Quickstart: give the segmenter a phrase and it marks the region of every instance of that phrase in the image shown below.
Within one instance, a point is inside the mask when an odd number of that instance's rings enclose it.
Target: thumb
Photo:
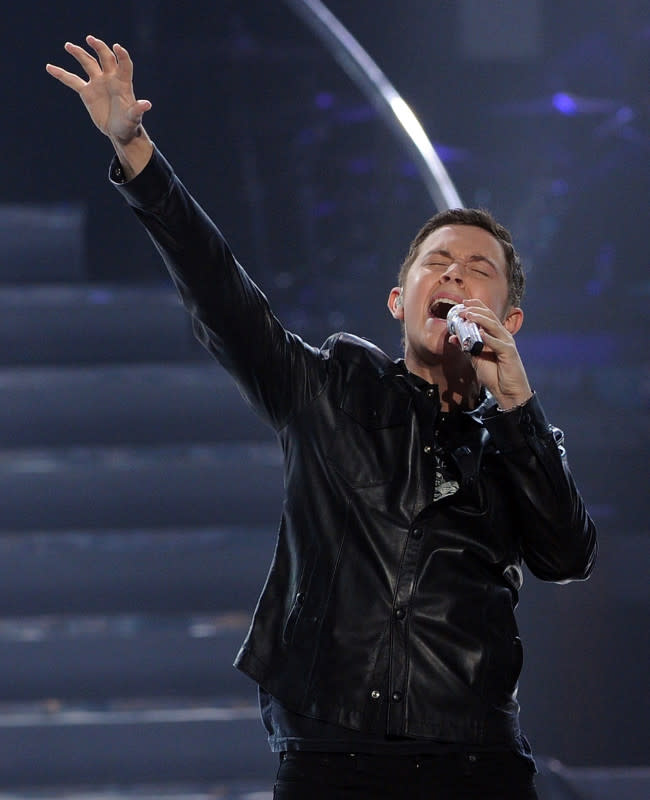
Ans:
[[[127,117],[129,121],[135,124],[140,124],[145,113],[151,109],[152,105],[150,101],[146,100],[137,100],[127,111]]]

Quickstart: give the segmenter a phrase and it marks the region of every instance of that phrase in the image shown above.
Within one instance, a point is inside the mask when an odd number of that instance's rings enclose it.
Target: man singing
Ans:
[[[249,403],[276,431],[284,456],[285,499],[273,561],[236,666],[258,683],[262,716],[272,749],[281,755],[274,796],[277,800],[357,798],[511,800],[535,799],[534,762],[518,721],[517,685],[523,650],[514,616],[524,561],[535,576],[548,581],[564,582],[589,576],[596,554],[596,533],[567,467],[561,432],[550,426],[528,380],[513,337],[522,325],[523,272],[509,233],[484,211],[458,209],[433,216],[415,237],[388,298],[389,313],[403,326],[404,358],[394,361],[368,341],[341,332],[316,349],[282,327],[263,295],[235,259],[221,234],[180,182],[141,125],[151,103],[134,98],[133,65],[125,48],[88,36],[90,51],[68,42],[65,47],[86,72],[87,80],[50,64],[47,72],[80,95],[95,125],[111,140],[116,154],[109,176],[156,243],[191,318],[198,339],[233,376]],[[459,319],[477,326],[484,347],[471,355],[447,325],[449,308],[460,305]]]

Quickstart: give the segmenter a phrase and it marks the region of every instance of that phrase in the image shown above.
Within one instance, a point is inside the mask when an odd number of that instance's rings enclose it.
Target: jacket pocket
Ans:
[[[338,410],[337,427],[326,458],[334,469],[351,487],[360,488],[379,485],[390,481],[395,473],[406,435],[409,416],[410,400],[408,396],[391,392],[377,379],[356,381],[348,387]]]
[[[316,559],[315,548],[312,547],[306,556],[300,579],[296,589],[283,627],[282,640],[285,645],[292,646],[304,643],[305,639],[311,641],[311,637],[302,636],[303,629],[315,630],[319,619],[314,613],[310,603],[308,603],[310,586]]]
[[[481,683],[483,696],[490,702],[499,705],[509,700],[515,692],[523,664],[523,648],[512,608],[511,590],[505,587],[499,588],[493,587],[488,593],[484,609],[484,623],[486,650],[486,658]]]
[[[305,595],[303,592],[297,592],[294,597],[290,610],[285,622],[282,639],[284,644],[292,644],[294,635],[294,632],[303,608]]]

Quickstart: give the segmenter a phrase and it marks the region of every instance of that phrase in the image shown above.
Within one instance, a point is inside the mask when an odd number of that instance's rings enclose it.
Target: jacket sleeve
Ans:
[[[242,394],[257,413],[277,430],[281,429],[296,412],[321,390],[326,378],[327,353],[308,346],[297,336],[286,331],[271,311],[267,299],[236,260],[220,231],[188,192],[158,150],[154,149],[151,160],[142,172],[129,182],[122,182],[121,166],[115,158],[111,165],[110,177],[148,232],[165,263],[186,310],[191,314],[194,331],[198,339],[235,379]]]
[[[531,399],[521,407],[509,412],[495,412],[483,420],[500,455],[505,470],[509,473],[512,499],[518,506],[522,522],[521,547],[524,560],[533,574],[544,580],[560,582],[587,578],[592,570],[597,553],[596,530],[570,472],[563,443],[563,433],[549,424],[537,396],[533,395]]]

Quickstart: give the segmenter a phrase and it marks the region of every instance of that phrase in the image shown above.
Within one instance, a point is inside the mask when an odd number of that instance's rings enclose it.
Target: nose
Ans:
[[[442,275],[440,280],[444,282],[449,282],[453,281],[458,285],[463,285],[463,274],[458,264],[454,262],[455,263],[450,264]]]

